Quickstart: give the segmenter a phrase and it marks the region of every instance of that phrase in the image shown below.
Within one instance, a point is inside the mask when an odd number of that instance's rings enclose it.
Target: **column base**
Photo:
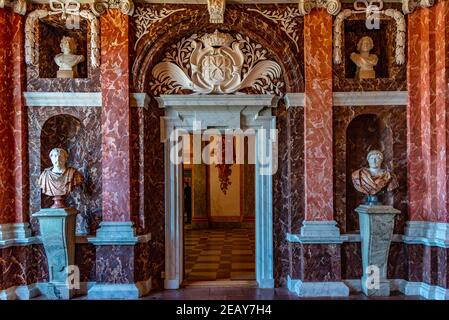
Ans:
[[[96,300],[111,299],[137,299],[147,294],[151,291],[151,286],[152,278],[149,278],[148,280],[136,283],[124,284],[95,284],[88,292],[88,299]]]
[[[262,279],[257,282],[259,288],[265,288],[267,289],[274,288],[274,279]]]
[[[337,225],[336,221],[303,221],[303,225],[301,228],[299,235],[287,234],[287,241],[292,242],[297,242],[307,244],[328,244],[333,243],[340,244],[344,242],[349,237],[340,235],[340,231]]]
[[[88,238],[88,242],[93,244],[97,246],[104,245],[135,245],[138,241],[138,237],[136,236],[134,227],[132,222],[128,221],[124,222],[112,221],[104,221],[100,223],[100,228],[97,230],[96,237],[92,238]]]
[[[177,279],[173,279],[175,280],[165,280],[164,283],[164,288],[170,290],[175,290],[180,288],[180,281]]]

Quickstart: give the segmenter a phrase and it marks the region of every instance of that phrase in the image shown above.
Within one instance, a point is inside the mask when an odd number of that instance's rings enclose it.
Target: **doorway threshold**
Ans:
[[[253,280],[217,280],[213,281],[184,281],[182,286],[186,288],[203,287],[236,287],[253,288],[257,288],[258,286],[257,281]]]

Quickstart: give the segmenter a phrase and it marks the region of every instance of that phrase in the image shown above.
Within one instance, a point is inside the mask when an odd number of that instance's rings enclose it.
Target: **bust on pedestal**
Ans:
[[[75,43],[73,38],[64,36],[61,41],[60,45],[61,49],[61,53],[55,56],[54,61],[59,66],[59,70],[57,72],[57,78],[73,78],[77,76],[76,70],[76,66],[80,63],[84,61],[84,55],[77,55],[73,54]]]
[[[390,284],[387,278],[388,255],[394,227],[394,217],[401,212],[389,205],[383,205],[378,198],[378,194],[385,191],[391,191],[397,188],[398,184],[394,174],[386,170],[381,168],[383,160],[383,154],[377,150],[368,152],[367,159],[370,168],[362,168],[355,171],[352,175],[352,180],[356,190],[367,195],[367,199],[366,203],[359,206],[354,210],[359,214],[360,233],[361,237],[362,261],[363,272],[362,281],[362,291],[369,296],[390,296]]]
[[[75,220],[77,212],[75,208],[67,208],[64,201],[64,197],[72,192],[75,188],[83,183],[83,177],[76,169],[66,166],[68,154],[64,149],[56,148],[51,150],[50,155],[53,167],[45,169],[42,173],[38,182],[44,194],[53,197],[54,203],[52,207],[43,209],[32,215],[39,220],[40,230],[41,236],[48,261],[49,275],[49,282],[47,292],[47,298],[54,299],[70,299],[73,295],[78,283],[72,283],[69,278],[70,274],[69,266],[73,266],[75,261]]]

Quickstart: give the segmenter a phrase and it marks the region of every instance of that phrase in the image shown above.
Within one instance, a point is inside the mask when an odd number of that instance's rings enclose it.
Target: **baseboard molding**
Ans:
[[[151,291],[152,278],[151,277],[147,280],[131,284],[118,285],[112,284],[96,284],[96,282],[80,282],[80,288],[75,290],[74,297],[86,296],[90,299],[136,299],[147,294]],[[16,286],[4,290],[0,290],[0,300],[28,300],[42,296],[45,300],[48,284],[48,282],[41,282],[28,285]]]
[[[439,286],[430,285],[423,282],[412,282],[402,279],[390,279],[391,291],[398,291],[405,295],[410,296],[419,296],[423,297],[427,299],[436,300],[449,300],[449,290]],[[362,292],[360,279],[351,279],[342,281],[350,288],[351,293],[358,293]]]
[[[96,283],[93,287],[89,289],[87,295],[88,299],[96,300],[111,299],[137,299],[149,293],[151,289],[152,278],[151,277],[147,280],[136,283],[124,284],[106,284],[102,283],[100,284]]]
[[[288,276],[287,282],[287,286],[290,291],[296,294],[301,297],[342,297],[349,296],[350,291],[348,287],[344,282],[305,282],[301,280],[293,279]]]
[[[0,290],[0,300],[28,300],[41,295],[41,292],[37,284],[29,284],[31,285],[27,285],[15,286],[4,290]]]

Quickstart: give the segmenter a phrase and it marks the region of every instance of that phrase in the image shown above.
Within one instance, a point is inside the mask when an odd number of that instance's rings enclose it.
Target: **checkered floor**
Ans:
[[[185,280],[190,281],[238,280],[255,280],[255,238],[254,229],[217,229],[191,230],[185,229]]]

